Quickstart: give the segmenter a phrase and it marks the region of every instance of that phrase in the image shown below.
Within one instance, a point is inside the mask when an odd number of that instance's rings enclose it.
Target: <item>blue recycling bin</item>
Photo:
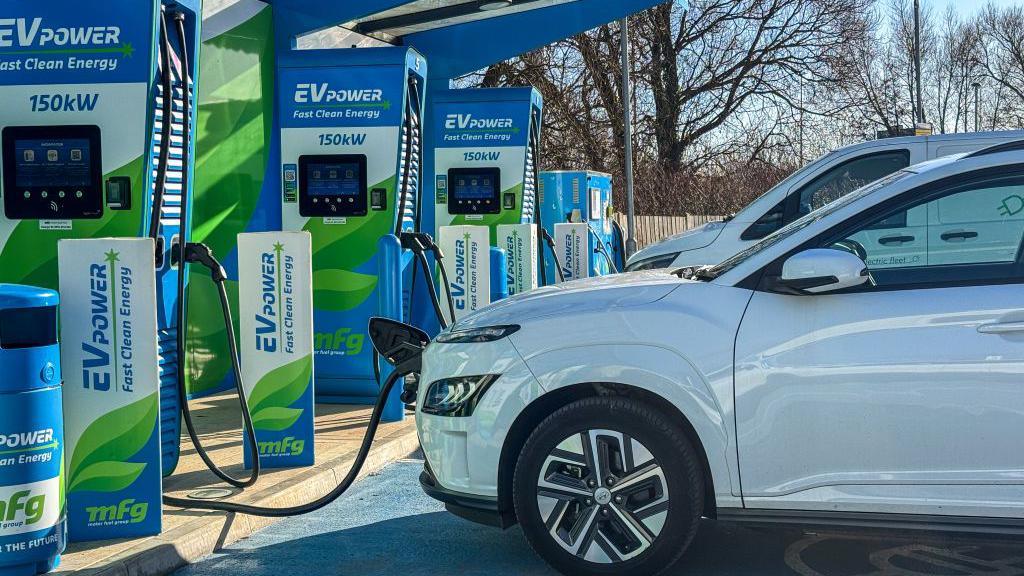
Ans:
[[[65,546],[66,534],[63,477],[63,423],[57,316],[59,297],[55,291],[10,284],[0,284],[0,576],[32,576],[52,570],[58,563]]]

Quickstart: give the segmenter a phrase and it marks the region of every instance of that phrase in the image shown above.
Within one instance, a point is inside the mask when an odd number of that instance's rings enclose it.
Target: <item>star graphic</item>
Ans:
[[[109,252],[105,253],[105,261],[112,264],[119,261],[119,253],[112,249]]]
[[[127,42],[122,44],[121,48],[121,52],[124,57],[129,58],[135,53],[135,49],[130,42]]]

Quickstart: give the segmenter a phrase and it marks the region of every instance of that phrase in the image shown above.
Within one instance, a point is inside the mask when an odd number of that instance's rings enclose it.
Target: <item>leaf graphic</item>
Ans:
[[[99,418],[89,425],[78,440],[72,456],[68,474],[68,486],[77,486],[79,479],[92,464],[105,461],[124,462],[138,453],[147,443],[157,428],[158,406],[157,394],[152,394],[140,400],[110,412]]]
[[[303,395],[309,384],[312,371],[312,355],[307,355],[297,360],[277,368],[264,375],[254,387],[249,397],[250,413],[259,414],[263,409],[273,407],[289,407]]]
[[[302,409],[278,407],[271,406],[262,409],[253,415],[253,425],[256,430],[275,431],[281,431],[289,428],[300,418],[303,413]]]
[[[342,311],[350,310],[359,306],[372,294],[377,285],[378,277],[336,269],[334,270],[319,270],[313,274],[313,281],[314,291],[313,296],[315,308],[319,310]]]
[[[68,488],[68,492],[79,491],[116,492],[129,487],[141,474],[146,467],[146,463],[110,461],[100,461],[92,464],[83,469]]]

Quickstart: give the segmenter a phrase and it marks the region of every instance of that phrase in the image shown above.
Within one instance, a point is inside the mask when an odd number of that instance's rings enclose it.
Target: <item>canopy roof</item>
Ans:
[[[664,0],[265,0],[275,6],[275,16],[288,37],[294,38],[306,33],[337,26],[395,44],[413,46],[428,58],[432,78],[451,78],[468,73],[654,6]]]

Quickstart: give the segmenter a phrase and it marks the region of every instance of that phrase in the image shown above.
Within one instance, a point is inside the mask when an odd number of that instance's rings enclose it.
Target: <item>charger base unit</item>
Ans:
[[[178,459],[180,433],[177,382],[179,356],[177,346],[178,268],[171,257],[177,239],[190,237],[190,203],[194,137],[184,135],[184,104],[194,102],[201,20],[199,0],[106,0],[98,3],[73,0],[4,0],[2,15],[25,33],[14,32],[11,46],[0,50],[0,198],[0,281],[56,288],[58,283],[57,241],[68,239],[123,238],[147,237],[155,227],[155,269],[157,292],[161,379],[160,414],[164,473],[171,473]],[[184,43],[179,42],[175,14],[183,14]],[[157,192],[157,173],[166,173],[166,186]],[[196,127],[196,107],[192,104],[189,127]],[[185,210],[185,231],[178,227],[181,210]],[[142,525],[137,523],[125,526],[125,533]],[[170,116],[165,118],[164,105],[170,104]],[[154,207],[160,191],[164,200]],[[167,141],[166,162],[161,153]]]
[[[591,171],[545,171],[540,174],[540,208],[545,228],[554,237],[557,251],[563,248],[559,240],[565,240],[565,232],[573,230],[578,234],[585,234],[584,244],[589,244],[584,257],[585,263],[581,263],[586,276],[601,276],[621,270],[623,257],[620,236],[612,216],[614,212],[612,189],[612,177],[608,174]],[[551,262],[546,260],[548,284],[554,284],[558,277]],[[585,223],[587,227],[563,227],[561,237],[556,232],[556,224]],[[609,257],[614,264],[614,269],[609,263]],[[609,256],[602,255],[602,250]]]
[[[416,230],[421,217],[420,179],[422,118],[427,65],[422,56],[410,48],[377,48],[284,51],[279,58],[280,183],[283,231],[306,231],[311,235],[313,300],[313,349],[316,398],[319,402],[373,404],[379,392],[367,330],[369,318],[376,316],[408,321],[410,297],[407,292],[414,268],[412,255],[395,247],[398,232]],[[403,417],[398,400],[386,413],[391,420]]]

